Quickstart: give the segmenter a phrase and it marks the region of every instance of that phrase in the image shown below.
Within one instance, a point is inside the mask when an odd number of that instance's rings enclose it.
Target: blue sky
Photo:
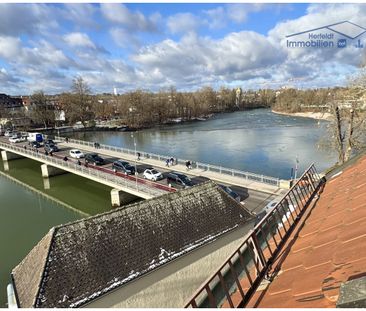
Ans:
[[[323,87],[346,84],[348,79],[357,72],[364,54],[363,49],[353,47],[352,43],[344,49],[287,48],[285,35],[348,20],[366,27],[366,4],[273,4],[250,3],[223,4],[217,3],[163,4],[153,3],[103,4],[0,4],[0,93],[17,94],[28,94],[41,89],[48,93],[59,93],[70,89],[73,77],[80,75],[87,81],[94,92],[112,92],[115,86],[120,93],[140,87],[154,91],[172,86],[180,90],[194,90],[204,86],[223,87],[238,87],[255,89],[268,87],[275,88],[292,86],[302,88]]]

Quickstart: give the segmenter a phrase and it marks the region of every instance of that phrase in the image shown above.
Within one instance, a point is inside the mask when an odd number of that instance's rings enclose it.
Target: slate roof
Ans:
[[[211,181],[188,189],[164,195],[156,198],[140,202],[89,218],[53,228],[49,232],[14,270],[12,274],[20,307],[78,307],[174,259],[216,239],[220,236],[247,222],[253,216],[242,206]]]
[[[249,305],[264,308],[272,307],[279,308],[335,308],[339,293],[340,285],[344,282],[364,276],[366,272],[366,155],[354,164],[333,176],[326,184],[323,192],[315,205],[293,236],[289,252],[281,265],[280,272],[265,290],[257,291]]]

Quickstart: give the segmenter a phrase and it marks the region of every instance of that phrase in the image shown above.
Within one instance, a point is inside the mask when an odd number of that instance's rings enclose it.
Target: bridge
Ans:
[[[165,174],[171,171],[177,171],[194,178],[199,182],[209,179],[230,186],[237,186],[237,189],[248,189],[272,196],[280,194],[282,188],[288,188],[290,182],[276,178],[198,162],[192,162],[192,169],[187,172],[184,159],[176,159],[176,164],[171,167],[166,167],[165,160],[170,157],[147,152],[100,144],[97,150],[92,142],[72,139],[67,139],[63,137],[54,137],[60,148],[60,152],[55,152],[52,156],[44,154],[42,148],[38,150],[30,148],[26,143],[9,143],[7,137],[0,137],[0,145],[3,160],[8,161],[22,156],[42,163],[41,168],[43,177],[50,177],[69,172],[105,185],[111,187],[111,200],[113,206],[119,206],[139,198],[147,199],[177,190],[168,186],[165,181],[152,182],[137,176],[131,176],[120,173],[114,173],[111,167],[112,162],[117,159],[122,159],[139,165],[138,172],[140,173],[148,167],[158,168]],[[76,148],[85,153],[97,152],[106,160],[107,164],[100,166],[90,166],[79,165],[76,160],[69,157],[67,162],[62,159],[67,155],[70,148]],[[140,158],[137,162],[137,152],[141,154]]]

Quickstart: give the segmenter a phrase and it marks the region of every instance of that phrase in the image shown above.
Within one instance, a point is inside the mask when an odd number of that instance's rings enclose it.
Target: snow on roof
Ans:
[[[53,228],[13,271],[13,278],[19,302],[21,307],[78,307],[165,264],[174,259],[215,240],[222,235],[246,223],[252,216],[244,207],[229,196],[213,182],[208,182],[189,189],[167,194],[156,198],[140,202],[96,216]]]

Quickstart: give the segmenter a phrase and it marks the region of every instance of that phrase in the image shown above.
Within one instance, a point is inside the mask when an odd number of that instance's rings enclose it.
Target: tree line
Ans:
[[[32,107],[29,116],[33,124],[51,127],[57,123],[54,110],[61,110],[65,112],[65,123],[72,124],[79,121],[85,126],[93,124],[94,120],[108,120],[114,118],[118,118],[121,124],[134,128],[149,127],[158,124],[162,124],[178,118],[186,121],[208,116],[215,113],[228,112],[253,108],[266,107],[271,107],[275,99],[275,92],[271,90],[264,90],[240,92],[239,99],[235,89],[223,88],[217,91],[210,87],[206,87],[194,92],[181,92],[172,87],[155,92],[140,89],[124,93],[119,95],[105,94],[93,95],[89,85],[80,77],[76,77],[73,81],[71,90],[56,97],[57,105],[51,104],[48,96],[42,91],[35,92],[31,97]]]

